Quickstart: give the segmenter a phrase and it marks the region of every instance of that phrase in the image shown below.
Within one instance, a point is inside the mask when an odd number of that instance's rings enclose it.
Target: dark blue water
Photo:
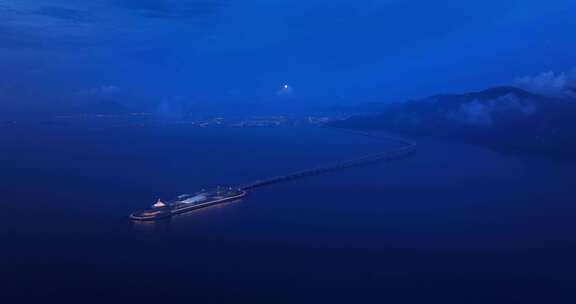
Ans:
[[[158,197],[169,199],[177,195],[219,185],[235,185],[266,177],[394,148],[393,144],[331,130],[304,127],[280,128],[195,128],[187,125],[89,124],[43,125],[31,124],[4,126],[0,131],[0,192],[2,196],[0,264],[3,296],[146,297],[186,296],[197,300],[280,303],[310,302],[403,303],[572,303],[576,252],[575,164],[500,154],[481,147],[418,138],[419,152],[408,160],[359,167],[259,189],[240,202],[214,207],[159,223],[133,224],[125,218],[131,211],[151,205]]]

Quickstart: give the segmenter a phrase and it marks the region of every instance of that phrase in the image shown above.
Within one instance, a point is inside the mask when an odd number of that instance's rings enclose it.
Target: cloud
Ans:
[[[489,106],[478,101],[474,99],[474,101],[462,105],[456,113],[450,113],[449,118],[456,120],[468,125],[481,126],[491,126],[493,121],[492,116],[492,111]]]
[[[191,103],[185,97],[181,96],[171,96],[173,97],[163,98],[156,108],[154,114],[157,119],[164,120],[176,120],[185,118],[189,111]]]
[[[90,96],[103,99],[113,98],[119,96],[122,91],[119,87],[112,85],[105,85],[103,86],[97,87],[89,89],[88,92]]]
[[[488,100],[483,100],[475,99],[462,104],[456,111],[448,112],[446,116],[449,120],[457,121],[466,125],[480,127],[491,127],[497,119],[503,115],[507,117],[527,117],[537,112],[537,106],[532,100],[521,98],[514,94],[507,94]]]
[[[37,48],[41,48],[43,45],[42,39],[34,35],[28,35],[25,33],[19,33],[10,29],[0,26],[0,49],[18,49]]]
[[[31,12],[33,14],[65,20],[81,23],[92,21],[92,16],[89,12],[81,10],[68,8],[64,7],[54,6],[45,6]]]
[[[90,39],[87,34],[92,33],[90,26],[94,19],[87,6],[83,8],[70,6],[45,6],[25,1],[11,3],[11,6],[3,5],[0,4],[0,49],[52,49],[61,47],[80,46],[88,46],[94,44],[94,39]]]
[[[551,71],[542,73],[535,75],[526,76],[518,78],[514,81],[514,84],[519,87],[531,92],[556,97],[569,97],[576,98],[576,68],[568,72],[564,72],[556,73]]]
[[[228,1],[226,0],[116,0],[116,4],[121,7],[134,10],[139,14],[146,17],[163,18],[198,19],[216,14]]]

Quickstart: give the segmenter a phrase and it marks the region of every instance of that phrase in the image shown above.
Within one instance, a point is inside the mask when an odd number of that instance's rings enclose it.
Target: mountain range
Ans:
[[[462,140],[489,146],[496,149],[540,154],[551,157],[576,158],[576,99],[569,97],[552,97],[536,94],[511,86],[503,86],[472,93],[430,96],[426,98],[383,106],[378,112],[355,116],[332,123],[335,127],[369,129],[382,129],[412,135],[425,135]]]

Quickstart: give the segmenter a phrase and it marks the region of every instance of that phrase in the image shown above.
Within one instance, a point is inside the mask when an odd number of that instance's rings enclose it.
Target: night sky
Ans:
[[[0,0],[0,109],[45,109],[106,97],[113,97],[133,104],[166,100],[181,100],[204,103],[220,101],[231,102],[273,101],[307,104],[340,104],[371,101],[395,101],[435,94],[478,90],[495,85],[513,83],[514,79],[549,71],[561,73],[570,71],[574,65],[576,42],[576,2],[572,0],[487,0],[483,1],[323,0],[296,1],[280,0],[102,0],[84,1],[62,0]],[[290,86],[288,93],[281,89],[286,84]]]

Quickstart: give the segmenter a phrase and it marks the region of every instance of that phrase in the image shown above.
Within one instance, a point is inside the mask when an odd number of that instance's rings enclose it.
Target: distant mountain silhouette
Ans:
[[[483,91],[464,94],[438,95],[402,103],[389,105],[377,113],[371,115],[357,116],[332,124],[338,127],[372,129],[383,129],[415,135],[429,135],[460,139],[472,142],[485,144],[498,149],[510,149],[518,151],[538,153],[553,156],[576,158],[576,100],[549,97],[531,93],[515,87],[506,86],[491,88]]]

